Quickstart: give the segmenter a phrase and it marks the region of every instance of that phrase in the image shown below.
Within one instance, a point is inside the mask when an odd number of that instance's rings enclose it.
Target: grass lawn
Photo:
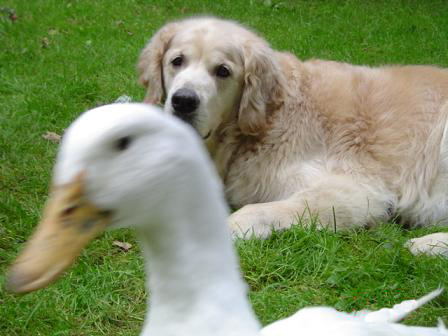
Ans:
[[[106,234],[92,242],[72,269],[58,282],[46,289],[19,298],[3,291],[4,272],[36,224],[45,199],[57,146],[41,136],[48,130],[60,134],[80,112],[114,100],[125,93],[140,102],[145,91],[137,85],[135,65],[139,52],[155,30],[169,20],[195,14],[212,14],[237,20],[259,31],[275,48],[292,51],[302,59],[314,57],[374,65],[389,63],[435,64],[448,67],[448,1],[436,1],[334,1],[192,0],[114,1],[4,0],[0,6],[0,326],[0,335],[138,335],[144,316],[146,298],[141,257],[133,233],[125,230]],[[344,233],[318,232],[297,227],[263,241],[237,241],[243,270],[250,287],[250,297],[258,316],[264,324],[288,315],[307,305],[328,305],[344,310],[390,306],[399,301],[420,296],[442,285],[448,288],[448,261],[440,258],[414,257],[401,246],[407,239],[440,230],[433,228],[408,231],[390,223],[384,223],[375,229]],[[438,316],[448,321],[448,293],[444,294],[406,319],[408,324],[435,325]],[[116,240],[132,243],[133,247],[126,253],[112,244]]]

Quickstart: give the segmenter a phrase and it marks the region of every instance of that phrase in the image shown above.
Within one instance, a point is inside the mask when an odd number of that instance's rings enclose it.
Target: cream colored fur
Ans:
[[[288,52],[276,52],[262,39],[238,23],[212,18],[194,18],[167,24],[155,34],[141,53],[138,65],[141,83],[147,87],[146,102],[164,104],[166,113],[173,113],[170,99],[175,90],[185,87],[196,91],[201,101],[192,124],[203,137],[225,185],[227,198],[231,205],[241,208],[230,216],[229,224],[235,235],[265,237],[274,229],[286,229],[300,217],[306,224],[310,216],[319,215],[321,226],[342,229],[371,225],[399,214],[404,221],[414,225],[448,224],[448,145],[446,135],[448,84],[448,71],[434,66],[393,66],[371,67],[321,60],[301,61]],[[215,68],[224,63],[231,71],[231,77],[217,78]],[[171,60],[181,54],[184,61],[181,67],[172,67]]]

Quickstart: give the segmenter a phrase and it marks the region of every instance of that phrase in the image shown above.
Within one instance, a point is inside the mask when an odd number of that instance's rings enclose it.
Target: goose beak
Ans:
[[[99,209],[86,200],[84,192],[84,174],[80,173],[73,182],[62,186],[58,186],[53,188],[43,212],[43,217],[32,236],[26,244],[24,249],[9,270],[6,280],[6,288],[15,293],[24,293],[40,289],[58,278],[64,270],[68,268],[75,260],[84,246],[106,228],[110,221],[110,213]]]

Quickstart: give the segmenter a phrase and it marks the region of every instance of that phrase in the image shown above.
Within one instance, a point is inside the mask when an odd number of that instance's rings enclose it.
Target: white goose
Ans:
[[[8,283],[10,289],[17,292],[27,292],[46,286],[71,264],[87,242],[106,228],[131,227],[136,228],[146,258],[148,275],[147,285],[151,293],[146,321],[141,335],[165,336],[172,335],[195,336],[274,336],[325,335],[364,336],[405,335],[426,336],[447,335],[445,328],[412,327],[389,322],[395,320],[439,293],[434,292],[419,301],[408,301],[391,309],[355,316],[339,312],[331,308],[304,308],[291,317],[261,329],[246,296],[246,286],[241,276],[237,259],[226,224],[228,210],[225,204],[221,185],[200,141],[192,129],[173,118],[161,114],[157,108],[140,104],[116,104],[96,108],[80,116],[70,127],[63,138],[54,171],[53,186],[41,223],[9,272]]]

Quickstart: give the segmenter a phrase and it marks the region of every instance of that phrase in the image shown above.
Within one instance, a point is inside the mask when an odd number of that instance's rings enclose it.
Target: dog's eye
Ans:
[[[216,69],[216,74],[218,77],[225,78],[230,76],[231,75],[230,71],[228,67],[224,65],[218,65]]]
[[[174,58],[171,62],[172,65],[176,67],[181,66],[183,62],[183,56],[178,56]]]

